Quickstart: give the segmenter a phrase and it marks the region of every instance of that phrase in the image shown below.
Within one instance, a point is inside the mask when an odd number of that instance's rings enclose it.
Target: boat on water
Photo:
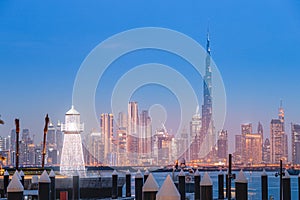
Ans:
[[[300,171],[300,169],[290,168],[288,169],[287,170],[290,176],[291,175],[299,175]]]

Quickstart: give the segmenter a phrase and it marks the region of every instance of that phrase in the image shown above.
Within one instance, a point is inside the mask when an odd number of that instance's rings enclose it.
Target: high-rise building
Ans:
[[[143,110],[140,115],[139,128],[140,126],[139,137],[139,155],[143,157],[144,158],[149,158],[151,157],[152,145],[152,132],[151,119],[149,115],[147,110]]]
[[[189,140],[190,138],[189,144],[191,143],[190,149],[189,147],[188,150],[188,155],[191,157],[186,159],[189,161],[198,159],[199,155],[199,151],[201,143],[200,137],[201,131],[201,117],[199,111],[199,107],[197,107],[196,111],[197,112],[193,115],[192,120],[190,123],[190,131]]]
[[[42,145],[37,145],[34,149],[34,162],[36,166],[41,166],[42,164]]]
[[[83,154],[82,142],[80,133],[84,130],[84,126],[83,125],[80,121],[80,114],[72,105],[72,107],[65,115],[65,124],[62,124],[61,128],[64,133],[64,139],[62,152],[61,159],[60,170],[61,172],[70,171],[85,171],[85,166]]]
[[[158,165],[168,165],[170,162],[172,150],[171,146],[172,142],[172,136],[168,134],[165,128],[164,127],[157,130],[156,131],[154,135],[154,152],[153,150],[154,163]]]
[[[30,165],[33,163],[30,163],[29,156],[30,152],[29,151],[29,147],[32,143],[33,145],[33,141],[30,136],[30,132],[29,129],[24,129],[22,130],[22,134],[21,141],[18,143],[20,144],[19,147],[20,148],[19,151],[20,152],[19,163],[22,165]]]
[[[48,148],[49,146],[52,147],[56,146],[56,141],[55,132],[55,128],[53,124],[52,123],[51,121],[48,126],[48,130],[46,139],[47,145]]]
[[[46,158],[46,164],[49,165],[53,165],[58,164],[57,159],[58,156],[57,155],[58,153],[56,143],[56,130],[54,125],[53,125],[51,121],[48,126],[48,130],[46,138],[46,153],[47,151]]]
[[[253,133],[252,128],[252,123],[248,123],[246,124],[242,124],[241,127],[241,133],[242,135],[247,134],[252,134]]]
[[[281,159],[283,162],[287,162],[288,160],[288,152],[287,139],[287,135],[285,134],[284,123],[284,111],[281,104],[279,110],[278,119],[272,119],[270,124],[270,128],[271,134],[270,132],[271,140],[271,162],[274,163],[279,163]]]
[[[227,131],[223,130],[221,132],[220,130],[219,136],[217,142],[217,156],[219,160],[226,160],[226,159],[228,155],[228,136]]]
[[[126,127],[119,127],[117,130],[116,142],[117,150],[117,161],[118,165],[128,165],[130,164],[127,159],[127,131]]]
[[[291,129],[292,135],[291,133],[292,145],[292,163],[295,164],[300,164],[300,125],[298,124],[291,124]]]
[[[243,163],[246,164],[260,164],[262,161],[262,139],[260,134],[255,134],[251,133],[253,134],[246,134],[244,135],[245,145],[243,148],[245,149],[243,157]]]
[[[258,126],[257,133],[261,135],[263,141],[264,138],[263,133],[263,127],[261,123],[259,121]]]
[[[117,127],[116,141],[117,153],[117,161],[118,165],[129,165],[130,163],[127,158],[127,125],[128,127],[127,118],[127,114],[123,112],[121,112],[118,114]]]
[[[250,123],[246,124],[242,124],[241,127],[241,135],[236,135],[236,147],[234,157],[235,155],[235,161],[236,163],[249,164],[258,164],[262,162],[262,135],[258,133],[253,133],[252,130],[252,125],[253,124]]]
[[[11,136],[10,140],[11,138],[10,153],[10,159],[9,163],[12,165],[16,164],[15,163],[16,155],[16,129],[12,129],[11,132],[10,136]]]
[[[90,148],[90,152],[93,156],[91,162],[91,164],[97,166],[95,165],[103,164],[104,160],[105,160],[104,149],[105,144],[104,143],[104,138],[102,133],[92,132],[88,138],[88,144]]]
[[[104,144],[104,152],[105,162],[106,160],[107,164],[111,164],[109,162],[111,159],[112,154],[112,150],[114,150],[112,147],[113,143],[112,142],[114,138],[113,126],[113,114],[104,113],[102,114],[101,115],[100,123],[101,131],[102,136],[103,134]]]
[[[55,136],[56,134],[56,139],[57,155],[57,162],[60,163],[61,163],[61,158],[63,143],[64,139],[64,135],[62,131],[61,130],[61,124],[59,120],[56,126],[56,131]]]
[[[203,84],[203,95],[202,116],[202,122],[200,140],[199,140],[201,143],[199,151],[199,157],[206,157],[212,150],[216,143],[216,137],[213,122],[212,109],[212,80],[211,59],[211,54],[210,45],[209,32],[207,35],[206,53],[207,53],[205,65],[206,66],[204,79]]]
[[[243,135],[235,135],[235,145],[234,160],[235,163],[242,163],[243,150],[244,144]]]
[[[127,148],[128,158],[131,164],[133,164],[133,165],[138,163],[139,143],[139,132],[138,127],[139,123],[138,108],[138,103],[136,102],[129,102],[128,107],[128,116],[127,120],[128,124],[127,129]]]
[[[270,142],[268,138],[266,138],[264,143],[263,146],[263,150],[262,154],[263,152],[262,158],[263,156],[263,162],[266,163],[270,163],[271,161],[271,151]]]

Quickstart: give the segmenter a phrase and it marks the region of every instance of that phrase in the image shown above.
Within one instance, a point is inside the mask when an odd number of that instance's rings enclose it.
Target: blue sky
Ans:
[[[233,136],[240,132],[240,124],[246,122],[253,122],[255,130],[258,120],[264,124],[265,135],[269,135],[269,124],[271,119],[276,117],[280,99],[282,99],[286,114],[286,131],[290,135],[290,122],[300,123],[299,89],[300,81],[299,77],[300,69],[300,2],[295,0],[288,0],[284,1],[274,0],[241,2],[232,0],[226,1],[197,1],[177,2],[167,0],[163,1],[129,1],[101,0],[84,2],[80,1],[65,2],[57,1],[42,2],[38,1],[11,1],[5,0],[0,2],[0,87],[1,91],[0,102],[0,113],[7,124],[0,127],[0,134],[6,136],[13,127],[14,118],[19,117],[21,121],[21,128],[28,128],[35,134],[37,139],[41,138],[42,134],[45,113],[48,113],[53,121],[62,120],[72,101],[72,90],[76,74],[82,62],[91,50],[102,41],[115,34],[129,29],[143,27],[162,27],[172,29],[184,33],[197,41],[204,46],[206,39],[206,33],[208,22],[210,27],[212,56],[222,75],[227,95],[227,115],[224,129],[228,130],[233,146]],[[100,80],[96,96],[96,105],[97,112],[107,112],[106,102],[101,91],[109,90],[113,83],[104,79],[102,85]],[[138,53],[132,57],[142,62],[165,62],[171,65],[176,58],[169,56],[167,61],[159,52],[149,53],[149,56],[140,55]],[[120,65],[131,66],[135,63],[125,59],[123,64],[120,60]],[[151,98],[151,91],[144,88],[150,99],[148,103],[156,102]],[[199,95],[202,95],[202,83],[199,83]],[[121,72],[112,68],[116,74]],[[135,97],[139,100],[138,91]]]

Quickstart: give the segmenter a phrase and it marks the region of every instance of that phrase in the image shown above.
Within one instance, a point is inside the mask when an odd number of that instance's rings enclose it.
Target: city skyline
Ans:
[[[300,7],[298,2],[290,1],[283,3],[268,1],[263,3],[257,1],[247,7],[241,4],[232,1],[218,4],[194,2],[190,4],[179,4],[171,5],[168,1],[157,5],[153,3],[142,4],[136,1],[134,7],[120,2],[114,8],[111,2],[86,4],[88,10],[80,14],[79,5],[76,1],[65,16],[65,11],[69,5],[62,3],[61,8],[56,8],[55,3],[49,3],[49,9],[37,2],[21,3],[17,5],[13,3],[1,2],[2,14],[0,40],[2,46],[0,63],[2,72],[0,76],[1,90],[1,108],[0,113],[5,124],[0,126],[0,135],[7,136],[14,127],[14,118],[20,118],[21,128],[28,128],[35,134],[37,139],[42,138],[44,114],[48,113],[54,124],[58,120],[63,121],[65,110],[70,109],[73,84],[81,63],[90,51],[99,43],[114,34],[131,28],[149,26],[167,27],[185,33],[205,46],[207,25],[209,20],[210,27],[212,56],[222,74],[227,94],[227,116],[224,128],[228,133],[230,152],[233,152],[234,136],[240,132],[240,124],[250,122],[256,123],[261,122],[264,128],[265,135],[270,136],[269,123],[277,114],[280,99],[283,100],[286,113],[286,133],[291,143],[291,130],[290,123],[300,123],[300,108],[297,103],[299,97],[298,76],[299,70],[297,66],[300,62],[298,53],[300,48],[299,29],[300,18],[297,12]],[[99,84],[96,95],[97,103],[97,114],[109,112],[109,107],[103,94],[112,88],[113,82],[107,81],[112,73],[123,73],[112,68],[111,72],[107,72],[108,76]],[[149,52],[148,57],[136,51],[137,55],[128,55],[132,59],[136,59],[140,62],[123,60],[119,65],[123,65],[129,68],[137,63],[154,61],[161,62],[166,55],[169,65],[175,65],[176,59],[160,52]],[[143,109],[147,110],[149,105],[153,100],[141,101],[142,94],[137,93],[133,95],[133,100],[138,101]],[[199,82],[197,98],[201,99],[203,82]],[[166,92],[163,88],[143,88],[145,93],[155,90]],[[177,120],[173,121],[167,123],[168,130]],[[119,15],[115,15],[109,12],[113,7]],[[191,76],[191,71],[186,70],[184,73]],[[172,107],[176,107],[176,100],[172,101]],[[141,16],[139,20],[132,17],[136,15]],[[276,17],[279,10],[282,15]],[[253,13],[257,14],[252,20]],[[102,18],[112,19],[106,21]],[[182,11],[182,15],[176,16]],[[167,102],[162,99],[161,103]]]

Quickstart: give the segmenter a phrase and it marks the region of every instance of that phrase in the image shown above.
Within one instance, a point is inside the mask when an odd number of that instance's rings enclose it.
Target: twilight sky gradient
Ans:
[[[74,1],[70,2],[52,1],[45,2],[37,1],[16,1],[2,0],[0,4],[0,85],[1,92],[0,101],[0,113],[6,124],[0,127],[0,135],[6,136],[14,126],[14,118],[20,117],[21,128],[29,128],[38,141],[42,139],[44,117],[47,112],[53,121],[64,120],[64,113],[71,107],[73,83],[78,70],[82,62],[91,50],[102,41],[115,34],[129,29],[143,27],[162,27],[172,29],[183,33],[191,37],[204,46],[206,41],[206,29],[209,22],[210,30],[212,56],[222,75],[227,95],[227,116],[224,128],[228,130],[230,137],[230,151],[233,151],[234,135],[240,133],[240,123],[252,122],[256,131],[258,120],[262,122],[265,131],[265,135],[269,135],[269,124],[272,118],[276,118],[280,99],[282,99],[286,114],[286,129],[290,138],[290,123],[300,123],[300,107],[299,103],[300,95],[300,0],[273,0],[240,2],[232,0],[224,1],[191,1],[179,3],[169,0],[160,1],[116,0]],[[151,62],[166,63],[172,66],[178,64],[176,57],[168,55],[164,52],[149,51],[149,54],[137,52],[121,59],[115,64],[129,68],[138,64]],[[110,78],[114,73],[117,77],[124,73],[112,66],[98,86],[96,97],[96,108],[98,113],[109,112],[109,94],[115,80]],[[172,94],[154,86],[141,88],[132,99],[139,101],[142,108],[147,109],[149,105],[158,102],[162,104],[168,102],[166,98],[173,99]],[[176,100],[172,100],[169,111],[168,116],[175,116],[177,104]],[[202,99],[202,81],[198,86],[199,92],[198,97]],[[171,129],[176,122],[176,117],[167,123]],[[182,73],[190,73],[183,67]],[[142,101],[146,94],[147,100]],[[161,95],[155,95],[157,90]]]

